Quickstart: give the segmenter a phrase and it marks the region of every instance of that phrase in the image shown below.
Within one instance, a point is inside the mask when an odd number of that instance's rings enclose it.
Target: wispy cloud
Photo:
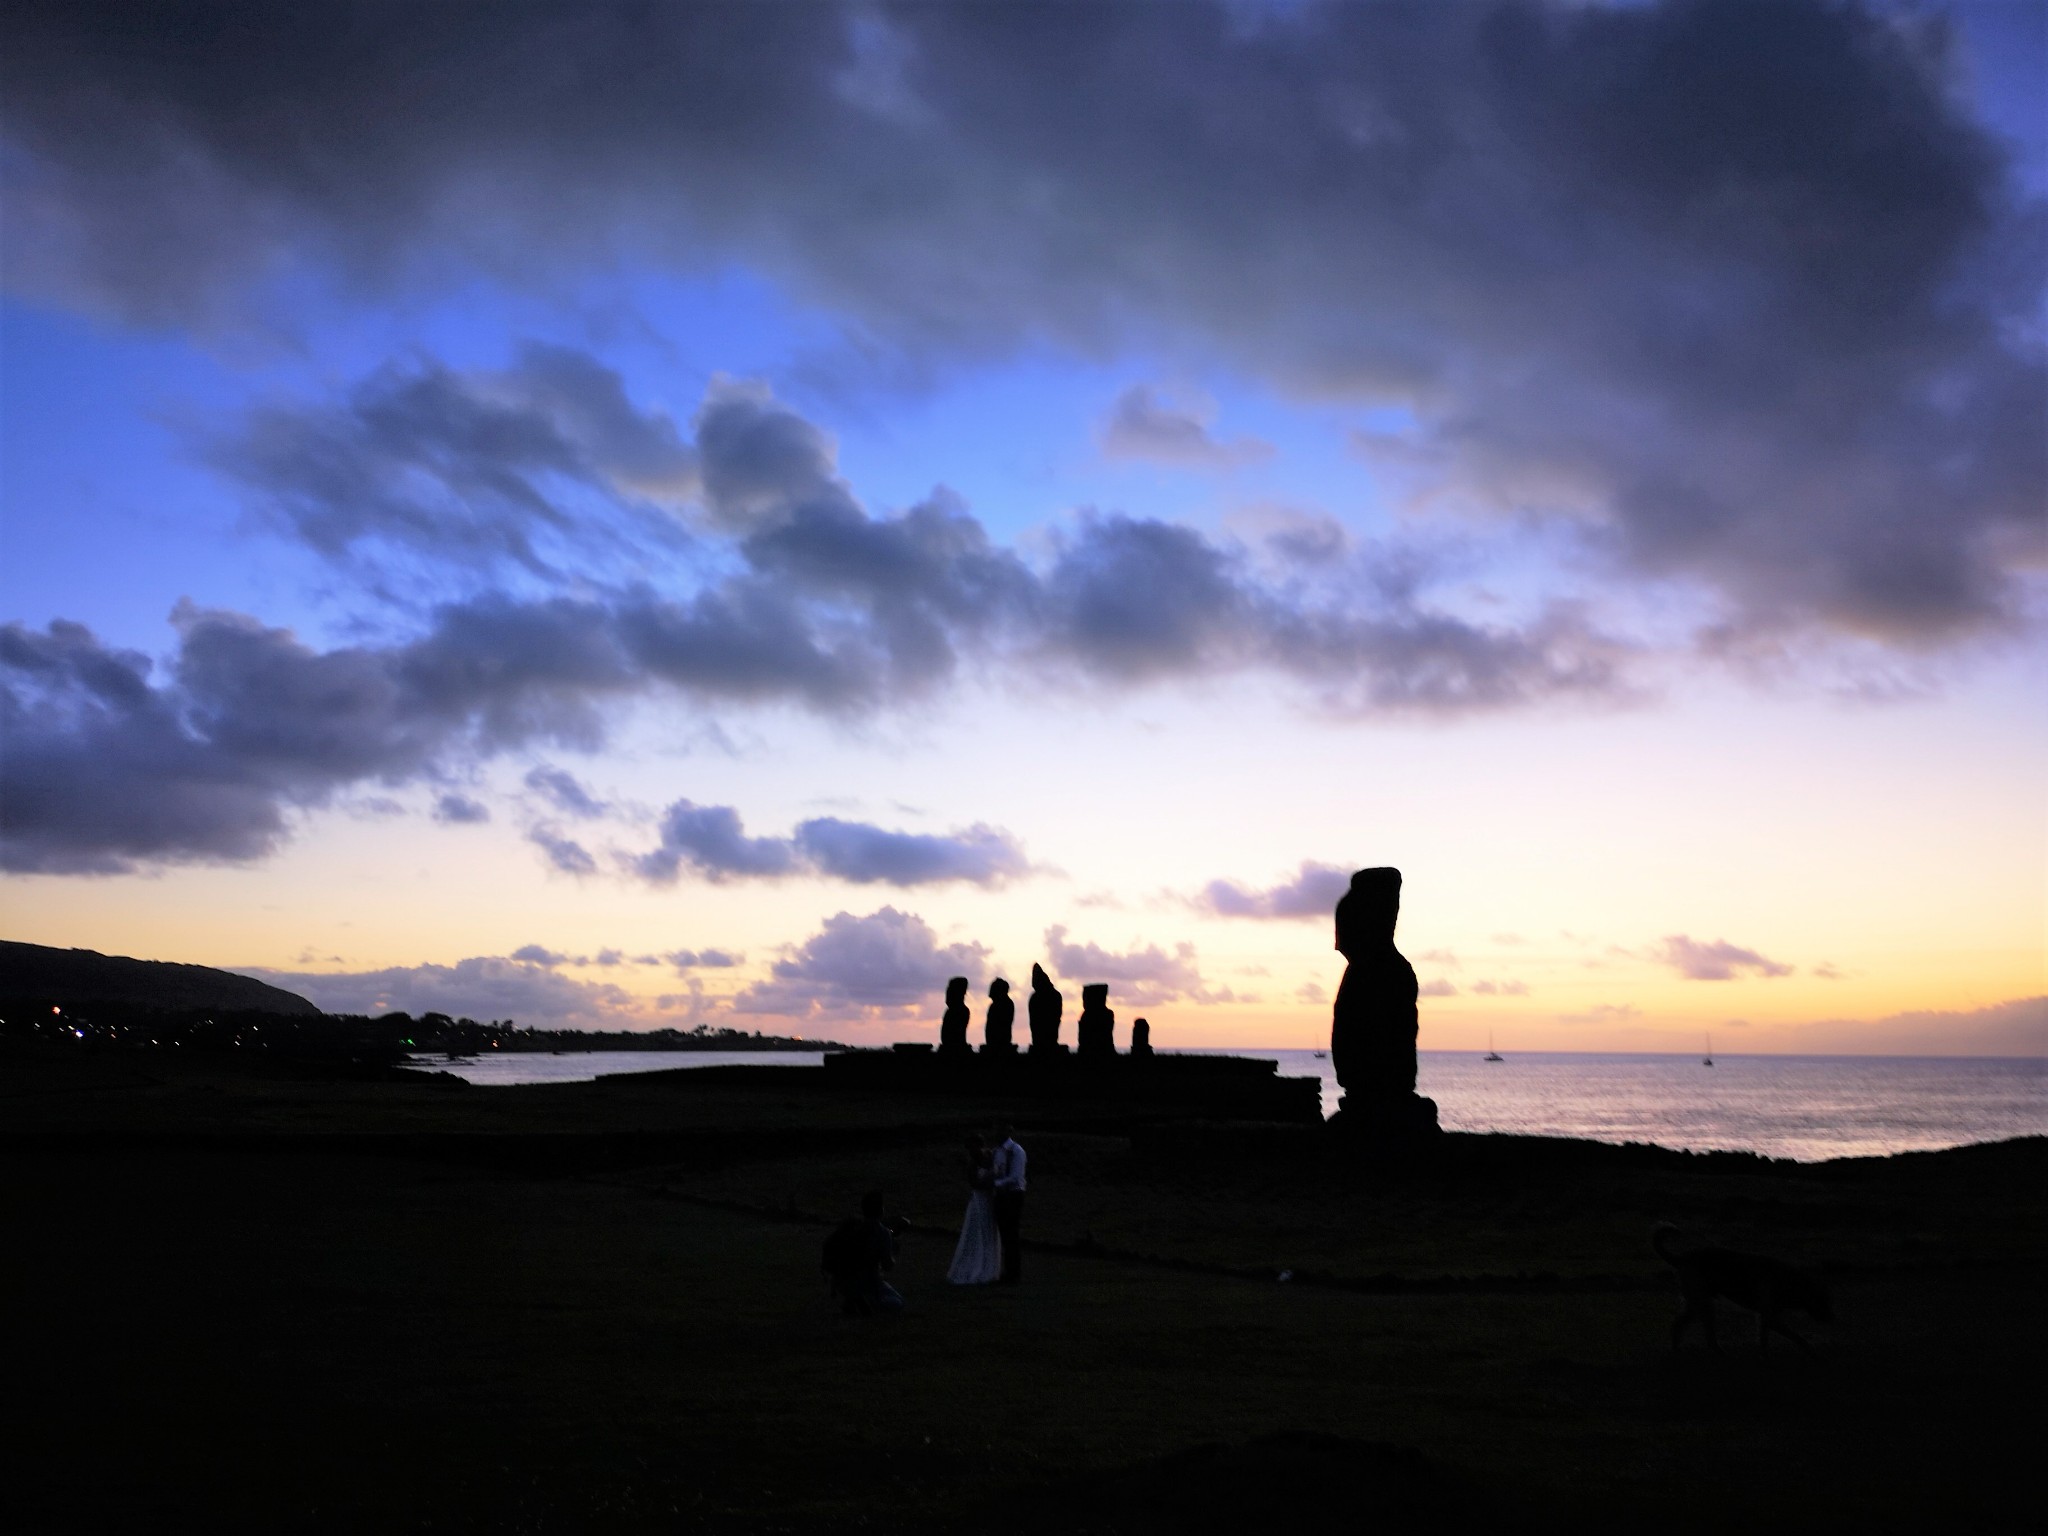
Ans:
[[[1667,936],[1650,950],[1652,958],[1690,980],[1723,981],[1736,979],[1745,974],[1767,978],[1783,977],[1793,973],[1793,967],[1773,960],[1755,950],[1735,945],[1723,940],[1704,942],[1681,934]]]

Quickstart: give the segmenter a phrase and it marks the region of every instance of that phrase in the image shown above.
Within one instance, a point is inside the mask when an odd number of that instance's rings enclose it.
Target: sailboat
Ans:
[[[1712,1067],[1716,1064],[1713,1059],[1710,1033],[1706,1037],[1706,1046],[1702,1064],[1707,1067]]]
[[[1493,1033],[1490,1029],[1489,1034],[1489,1048],[1483,1060],[1491,1062],[1498,1062],[1505,1061],[1503,1057],[1497,1053],[1494,1046]]]

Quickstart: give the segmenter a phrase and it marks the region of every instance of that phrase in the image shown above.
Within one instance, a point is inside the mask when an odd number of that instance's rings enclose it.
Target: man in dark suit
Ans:
[[[1019,1233],[1026,1188],[1027,1155],[1015,1138],[1013,1125],[1005,1121],[1000,1130],[1001,1139],[993,1154],[992,1171],[994,1177],[993,1200],[995,1218],[1001,1240],[1002,1256],[1001,1284],[1017,1284],[1021,1277],[1021,1241]]]

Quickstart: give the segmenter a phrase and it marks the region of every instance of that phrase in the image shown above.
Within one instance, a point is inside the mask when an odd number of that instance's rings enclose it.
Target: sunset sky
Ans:
[[[733,1026],[861,1041],[933,1037],[946,976],[995,977],[1110,982],[1120,1041],[1141,1013],[1161,1046],[1322,1044],[1338,975],[1329,912],[1351,868],[1392,863],[1406,875],[1400,942],[1424,982],[1422,1047],[1637,1050],[2048,1051],[2048,515],[2048,4],[1601,3],[567,6],[13,6],[0,29],[0,857],[4,937],[248,971],[344,1012],[404,1008],[586,1027]]]

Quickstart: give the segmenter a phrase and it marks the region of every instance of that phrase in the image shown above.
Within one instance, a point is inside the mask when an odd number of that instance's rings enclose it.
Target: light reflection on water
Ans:
[[[1876,1155],[2048,1133],[2048,1060],[2030,1059],[1723,1056],[1709,1069],[1696,1056],[1517,1053],[1489,1064],[1477,1052],[1421,1052],[1418,1090],[1438,1101],[1442,1125],[1449,1130],[1577,1137],[1613,1142],[1637,1141],[1695,1150],[1746,1150],[1803,1160]],[[815,1066],[823,1052],[613,1052],[491,1052],[466,1061],[424,1056],[419,1062],[485,1085],[567,1082],[613,1074],[738,1064]],[[1328,1061],[1312,1051],[1248,1049],[1230,1052],[1277,1061],[1282,1075],[1321,1077],[1325,1112],[1334,1110],[1339,1091]]]
[[[597,1076],[732,1065],[817,1066],[826,1054],[820,1051],[623,1051],[533,1052],[484,1051],[473,1057],[451,1058],[436,1054],[417,1054],[412,1060],[423,1068],[449,1072],[475,1084],[493,1086],[589,1081]]]
[[[1501,1062],[1485,1062],[1479,1052],[1421,1052],[1417,1091],[1437,1100],[1441,1123],[1448,1130],[1567,1136],[1613,1142],[1637,1141],[1695,1150],[1746,1150],[1803,1160],[1880,1155],[2048,1133],[2048,1061],[2033,1059],[1717,1056],[1711,1069],[1697,1056],[1514,1052]],[[1305,1050],[1243,1052],[1279,1061],[1282,1074],[1322,1077],[1325,1113],[1335,1110],[1339,1091],[1329,1061]]]

